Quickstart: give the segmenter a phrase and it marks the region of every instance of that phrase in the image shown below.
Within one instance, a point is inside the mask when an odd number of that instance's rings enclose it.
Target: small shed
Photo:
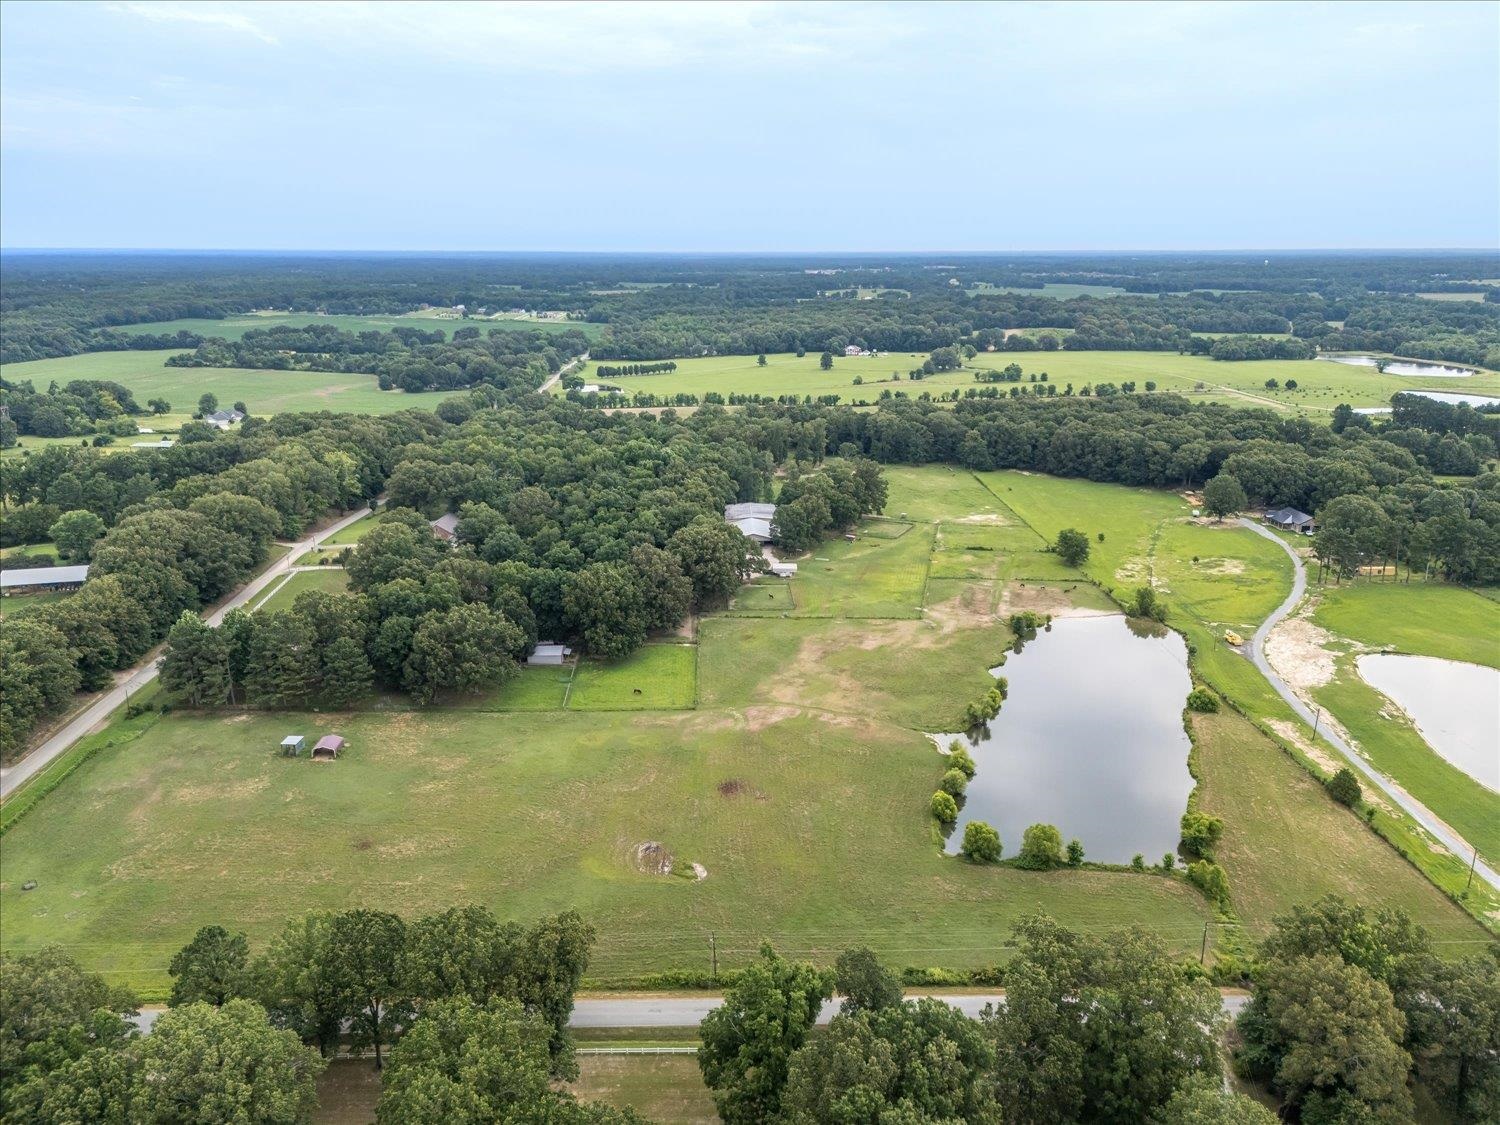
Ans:
[[[306,741],[305,736],[298,734],[290,734],[283,738],[280,744],[284,753],[289,756],[298,756],[305,748]]]
[[[572,654],[572,650],[564,645],[551,642],[542,642],[537,644],[533,652],[526,660],[527,666],[561,666]]]
[[[345,744],[345,739],[335,734],[324,735],[314,746],[311,755],[311,760],[336,760]]]
[[[458,514],[448,513],[430,523],[434,535],[441,540],[449,542],[454,540],[459,519]]]

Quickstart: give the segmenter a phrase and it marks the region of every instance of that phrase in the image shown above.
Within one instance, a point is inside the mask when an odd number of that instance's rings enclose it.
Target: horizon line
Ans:
[[[1439,253],[1500,255],[1500,246],[1312,246],[1290,247],[1245,246],[1174,248],[1146,247],[1123,248],[933,249],[677,249],[610,249],[486,248],[482,249],[282,247],[64,246],[0,246],[0,254],[166,254],[409,255],[480,256],[490,255],[749,256],[796,256],[835,255],[903,257],[1040,255],[1047,256],[1085,255],[1260,254],[1379,254]]]

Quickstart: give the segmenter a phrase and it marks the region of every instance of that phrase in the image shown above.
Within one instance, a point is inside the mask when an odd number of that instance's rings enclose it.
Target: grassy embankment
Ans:
[[[1078,391],[1086,384],[1135,382],[1139,393],[1153,380],[1160,391],[1178,392],[1193,400],[1264,407],[1325,418],[1340,402],[1358,406],[1384,406],[1399,389],[1500,395],[1500,374],[1487,372],[1462,380],[1407,377],[1379,373],[1376,369],[1316,360],[1287,360],[1226,362],[1171,352],[1059,352],[981,353],[964,370],[937,374],[916,382],[908,380],[909,371],[920,366],[927,354],[901,352],[865,357],[836,357],[832,370],[821,370],[818,353],[769,355],[766,367],[759,367],[755,356],[724,356],[678,359],[675,373],[605,379],[606,383],[629,392],[644,391],[659,394],[721,392],[813,395],[838,394],[842,403],[876,402],[884,390],[912,395],[982,386],[974,378],[975,369],[997,370],[1016,362],[1028,376],[1045,372],[1060,394],[1069,382]],[[1289,377],[1299,383],[1296,391],[1265,389],[1265,381],[1273,378],[1283,385]],[[1010,384],[997,384],[1007,394]]]

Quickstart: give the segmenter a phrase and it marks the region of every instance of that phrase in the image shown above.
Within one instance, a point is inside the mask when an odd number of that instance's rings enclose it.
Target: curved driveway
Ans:
[[[1314,713],[1288,687],[1270,665],[1264,654],[1265,641],[1271,630],[1289,614],[1303,598],[1306,590],[1306,571],[1301,558],[1284,540],[1257,522],[1242,516],[1239,523],[1281,547],[1293,561],[1295,570],[1292,594],[1264,621],[1251,640],[1251,658],[1278,693],[1299,716],[1310,725],[1315,723]],[[1476,853],[1474,847],[1438,819],[1421,804],[1397,787],[1356,752],[1335,732],[1323,725],[1318,733],[1342,754],[1354,768],[1457,857],[1467,863]],[[1494,889],[1500,890],[1500,876],[1481,860],[1475,863],[1475,872]]]

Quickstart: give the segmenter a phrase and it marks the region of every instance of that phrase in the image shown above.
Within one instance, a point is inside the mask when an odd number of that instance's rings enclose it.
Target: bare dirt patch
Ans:
[[[660,875],[671,875],[674,858],[668,849],[659,841],[647,841],[637,845],[634,850],[634,859],[637,870],[645,874]]]
[[[1076,606],[1069,596],[1079,584],[1059,585],[1042,585],[1034,583],[1013,582],[1006,585],[1002,593],[998,609],[999,616],[1003,618],[1022,612],[1042,613],[1057,618],[1108,616],[1117,611],[1095,609]]]
[[[761,706],[747,708],[745,712],[746,729],[750,732],[757,732],[800,715],[799,709],[788,706]]]
[[[1011,526],[1013,522],[1004,516],[996,513],[977,513],[947,521],[954,523],[976,525],[999,526]]]
[[[363,838],[354,842],[352,846],[357,851],[370,851],[373,847],[373,841],[367,838]]]
[[[729,779],[718,784],[717,791],[721,797],[730,798],[740,795],[747,791],[748,787],[744,782],[738,779]]]
[[[1243,561],[1230,558],[1201,559],[1194,565],[1202,572],[1217,576],[1237,576],[1243,574],[1246,568]]]
[[[1295,692],[1302,695],[1333,680],[1335,673],[1335,654],[1327,648],[1332,635],[1314,623],[1303,611],[1290,616],[1275,627],[1265,641],[1265,655],[1270,664]]]
[[[992,586],[986,582],[966,582],[958,596],[927,606],[925,612],[927,618],[938,623],[945,634],[963,627],[980,627],[993,621],[990,605],[992,597]]]

